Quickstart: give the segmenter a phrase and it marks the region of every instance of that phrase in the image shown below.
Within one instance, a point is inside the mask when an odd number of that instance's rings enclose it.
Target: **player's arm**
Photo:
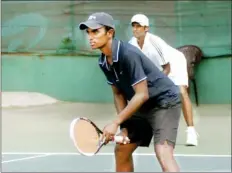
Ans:
[[[116,86],[112,85],[112,89],[114,98],[114,103],[116,108],[117,114],[117,115],[121,114],[119,113],[124,110],[127,105],[127,99],[125,97]],[[124,140],[126,139],[125,137],[128,136],[128,132],[127,129],[121,126],[120,128],[120,132],[121,133],[117,134],[124,137]]]
[[[120,92],[118,88],[113,85],[112,86],[111,84],[114,98],[114,102],[116,109],[118,115],[127,105],[127,101],[123,94]]]
[[[135,93],[131,100],[130,100],[125,108],[119,113],[117,118],[114,122],[119,125],[129,118],[149,99],[149,96],[147,82],[147,77],[144,72],[142,65],[141,60],[139,56],[143,56],[145,55],[134,53],[136,52],[129,52],[130,56],[125,58],[125,63],[124,65],[127,69],[128,79],[130,83],[133,88]]]
[[[150,42],[154,48],[158,53],[157,59],[159,63],[162,67],[163,68],[163,72],[167,75],[169,74],[171,70],[169,58],[169,47],[165,41],[158,37],[154,36],[150,37]]]
[[[127,106],[118,114],[118,118],[115,121],[115,123],[119,125],[125,121],[126,120],[130,118],[149,98],[147,83],[146,79],[145,79],[140,82],[134,85],[133,88],[135,92],[135,94],[130,101],[129,101]]]
[[[102,68],[100,64],[100,67],[104,74],[107,80],[107,82],[110,86],[111,85],[113,93],[115,107],[118,115],[119,111],[120,112],[126,107],[127,101],[123,95],[119,90],[114,84],[113,79],[112,81],[112,77],[109,73],[109,72]]]

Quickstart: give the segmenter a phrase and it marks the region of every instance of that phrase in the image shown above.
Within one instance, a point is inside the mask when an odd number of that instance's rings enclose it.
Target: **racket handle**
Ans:
[[[114,136],[113,141],[117,143],[122,143],[124,138],[123,136]],[[127,137],[124,139],[127,141],[129,141],[129,138]]]

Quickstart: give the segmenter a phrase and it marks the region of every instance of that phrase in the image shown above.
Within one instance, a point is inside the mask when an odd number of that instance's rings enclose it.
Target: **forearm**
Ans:
[[[114,122],[119,125],[124,122],[124,121],[128,119],[142,106],[145,101],[147,101],[149,96],[147,95],[145,95],[141,93],[142,94],[135,94],[134,96],[123,110],[119,113],[117,118]]]
[[[115,95],[114,96],[114,102],[117,113],[118,115],[127,105],[127,101],[123,95],[121,94],[117,94]]]

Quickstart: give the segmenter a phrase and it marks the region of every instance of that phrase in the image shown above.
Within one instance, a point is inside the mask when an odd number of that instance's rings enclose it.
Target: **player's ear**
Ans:
[[[145,26],[145,31],[148,32],[149,30],[149,26]]]
[[[108,30],[107,34],[110,38],[114,38],[114,33],[115,33],[114,29],[109,29],[111,30]]]

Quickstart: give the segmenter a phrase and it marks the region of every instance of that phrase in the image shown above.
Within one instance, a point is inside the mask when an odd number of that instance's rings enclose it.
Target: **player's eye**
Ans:
[[[92,30],[92,32],[96,34],[100,31],[98,29],[96,29]]]

